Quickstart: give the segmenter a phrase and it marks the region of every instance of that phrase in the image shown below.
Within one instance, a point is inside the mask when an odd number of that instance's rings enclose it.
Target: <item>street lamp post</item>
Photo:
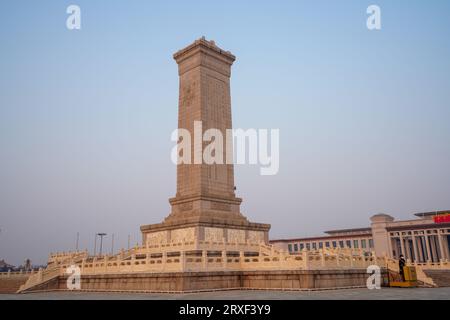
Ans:
[[[112,235],[111,253],[112,256],[114,253],[114,232]]]
[[[78,252],[79,248],[79,232],[77,232],[76,245],[76,252]]]
[[[97,241],[97,234],[95,234],[94,247],[94,258],[96,255]]]
[[[99,233],[96,235],[100,236],[100,247],[99,256],[102,256],[102,249],[103,237],[107,235],[106,233]]]

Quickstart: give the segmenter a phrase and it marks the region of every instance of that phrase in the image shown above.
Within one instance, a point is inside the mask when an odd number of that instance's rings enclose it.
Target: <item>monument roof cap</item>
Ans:
[[[176,61],[178,59],[182,56],[195,48],[200,47],[211,50],[216,53],[224,56],[231,60],[231,62],[235,61],[236,57],[229,51],[226,51],[222,49],[215,44],[215,41],[212,40],[208,41],[204,36],[199,39],[195,40],[193,43],[182,49],[176,52],[173,56],[173,57]]]
[[[371,231],[371,228],[367,228],[367,227],[365,228],[357,228],[341,229],[325,231],[326,234],[335,235],[335,234],[350,233],[356,233],[367,232]]]

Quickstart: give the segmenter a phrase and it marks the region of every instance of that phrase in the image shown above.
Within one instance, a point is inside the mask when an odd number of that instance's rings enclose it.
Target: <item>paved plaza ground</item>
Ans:
[[[0,294],[0,300],[93,300],[106,299],[143,300],[206,300],[295,300],[333,300],[337,299],[352,300],[392,300],[403,299],[426,300],[450,300],[450,287],[446,288],[416,288],[412,289],[390,288],[382,288],[381,290],[355,289],[338,290],[316,291],[265,291],[241,290],[210,292],[178,294],[172,294],[150,293],[143,294],[133,293],[97,293],[75,292],[53,292],[26,294]]]

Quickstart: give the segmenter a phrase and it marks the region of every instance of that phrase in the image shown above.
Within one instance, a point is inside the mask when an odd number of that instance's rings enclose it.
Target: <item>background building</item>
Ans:
[[[361,249],[368,252],[373,252],[377,255],[386,255],[391,258],[397,258],[402,254],[412,262],[420,263],[445,261],[450,258],[449,248],[450,244],[450,211],[440,211],[436,212],[420,213],[414,214],[418,219],[397,221],[392,216],[385,214],[378,214],[371,217],[371,227],[328,231],[324,233],[328,235],[318,237],[287,239],[271,240],[270,243],[287,250],[292,254],[297,254],[304,250],[318,250],[324,248],[344,248]]]
[[[0,272],[6,272],[10,270],[13,270],[15,267],[14,266],[9,264],[4,261],[6,260],[0,260]]]

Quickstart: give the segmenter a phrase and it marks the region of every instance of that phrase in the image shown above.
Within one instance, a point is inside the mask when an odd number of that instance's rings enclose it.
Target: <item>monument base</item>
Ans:
[[[244,271],[210,272],[155,273],[104,274],[94,275],[84,275],[82,279],[81,290],[85,291],[110,292],[118,291],[179,293],[205,291],[254,289],[265,290],[319,290],[362,287],[366,287],[367,275],[366,269],[357,269],[355,270],[295,270],[265,271]],[[31,289],[23,291],[23,293],[37,291],[67,290],[67,274],[53,279]],[[381,270],[382,286],[387,286],[388,280],[386,268]]]
[[[246,217],[241,214],[239,210],[239,206],[242,200],[233,196],[226,198],[201,195],[202,196],[184,197],[177,197],[170,199],[172,209],[172,213],[161,223],[141,226],[142,238],[143,245],[152,246],[163,244],[192,242],[197,243],[201,242],[216,243],[236,243],[243,244],[247,243],[256,244],[268,244],[268,233],[270,229],[270,224],[254,223],[248,221]],[[213,246],[210,250],[214,250]]]
[[[250,222],[232,223],[218,219],[209,218],[211,219],[202,219],[190,221],[164,222],[158,224],[154,224],[141,226],[142,238],[143,245],[150,246],[157,246],[162,244],[179,243],[193,243],[196,250],[198,249],[195,245],[203,242],[207,242],[212,244],[217,243],[256,244],[268,244],[268,233],[271,225]],[[213,244],[209,250],[215,250]]]

